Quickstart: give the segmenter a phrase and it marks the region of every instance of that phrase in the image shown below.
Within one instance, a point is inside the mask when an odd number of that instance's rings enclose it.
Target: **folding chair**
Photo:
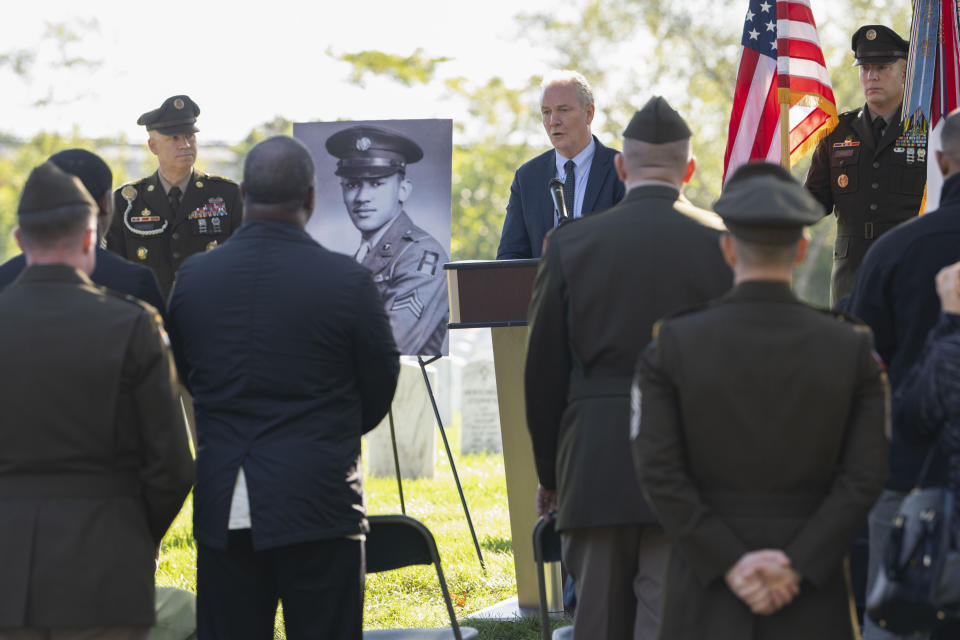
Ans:
[[[416,519],[401,515],[368,516],[370,530],[366,537],[365,551],[366,555],[366,573],[373,573],[392,570],[412,565],[425,564],[435,564],[439,584],[450,619],[451,628],[435,629],[410,629],[366,630],[362,633],[364,638],[394,639],[398,640],[413,639],[439,640],[443,639],[470,640],[479,634],[475,628],[459,627],[441,566],[441,562],[434,538],[428,528]]]
[[[551,625],[548,610],[545,573],[544,566],[546,562],[560,562],[562,553],[560,537],[555,528],[555,519],[547,522],[541,517],[535,525],[533,533],[534,556],[537,566],[539,605],[543,640],[551,640]],[[573,637],[573,626],[564,626],[553,631],[552,640],[567,640]]]

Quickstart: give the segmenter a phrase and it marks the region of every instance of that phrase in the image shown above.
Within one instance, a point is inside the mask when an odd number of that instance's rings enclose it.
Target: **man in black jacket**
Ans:
[[[98,206],[97,222],[98,236],[101,242],[110,226],[113,215],[112,173],[108,165],[97,155],[83,149],[75,148],[61,151],[52,155],[48,160],[63,171],[79,178]],[[152,271],[146,267],[132,263],[98,246],[96,253],[96,266],[90,277],[95,283],[118,292],[131,295],[154,306],[161,314],[165,314],[165,304],[156,279]],[[25,258],[23,254],[12,258],[0,266],[0,291],[12,282],[26,266]]]
[[[364,583],[363,538],[366,528],[360,461],[361,435],[372,429],[387,412],[394,393],[399,368],[398,353],[383,304],[368,270],[347,257],[324,249],[303,230],[314,204],[314,166],[308,150],[294,139],[280,136],[259,143],[245,159],[243,184],[245,223],[223,248],[191,257],[182,267],[170,298],[169,321],[175,354],[195,399],[199,443],[194,511],[194,535],[198,542],[198,631],[201,638],[237,640],[272,638],[277,601],[283,601],[287,638],[361,638]]]

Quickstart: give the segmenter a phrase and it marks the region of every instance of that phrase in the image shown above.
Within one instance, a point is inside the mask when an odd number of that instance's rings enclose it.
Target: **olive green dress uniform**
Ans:
[[[876,141],[870,113],[866,105],[861,108],[840,114],[838,126],[818,144],[804,184],[829,213],[835,212],[837,224],[830,303],[835,306],[851,293],[857,271],[867,251],[877,238],[897,225],[919,214],[926,181],[927,159],[926,134],[904,134],[900,108],[884,126],[882,136]],[[865,25],[854,33],[851,41],[857,64],[886,64],[907,56],[908,43],[890,29],[881,25]]]
[[[377,246],[367,253],[361,263],[371,271],[375,283],[382,297],[400,353],[411,355],[435,355],[444,353],[447,348],[448,298],[445,278],[441,267],[449,260],[442,245],[427,232],[413,224],[405,212],[401,212],[392,222]]]
[[[851,292],[857,271],[867,251],[878,237],[901,223],[918,215],[925,187],[927,170],[926,135],[905,135],[899,123],[900,111],[887,126],[878,144],[874,142],[868,108],[864,107],[841,114],[838,125],[831,134],[820,142],[814,154],[805,185],[828,211],[834,210],[837,220],[837,228],[831,284],[831,302],[835,304]]]
[[[133,262],[151,267],[156,275],[164,296],[168,297],[175,275],[184,260],[190,256],[217,247],[242,225],[242,200],[238,185],[228,179],[194,171],[184,192],[177,210],[172,210],[158,172],[140,180],[123,186],[114,193],[115,215],[106,237],[106,248]]]
[[[666,575],[660,639],[667,640],[851,640],[858,635],[844,556],[884,484],[888,467],[887,414],[888,393],[885,376],[874,354],[870,329],[858,322],[805,305],[794,296],[785,280],[746,280],[718,301],[658,323],[654,340],[639,358],[633,392],[631,431],[638,474],[652,507],[675,544]],[[745,553],[762,549],[782,549],[803,578],[798,597],[771,616],[755,615],[727,586],[724,575]],[[765,183],[744,180],[740,186],[754,195],[730,203],[731,210],[715,205],[733,235],[743,237],[728,211],[760,216],[761,208],[787,210],[795,198],[772,192]],[[810,223],[820,217],[819,205],[781,167],[766,165],[782,173],[805,200]],[[725,194],[735,186],[736,172],[725,188]]]

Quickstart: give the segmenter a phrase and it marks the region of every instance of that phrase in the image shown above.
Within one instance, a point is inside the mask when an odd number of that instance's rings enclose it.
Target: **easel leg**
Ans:
[[[418,356],[418,360],[435,416],[442,438],[465,515],[482,570],[486,573],[486,567],[465,498],[450,447],[427,373],[426,366],[441,357],[437,355],[425,363],[422,357]]]
[[[404,498],[402,484],[401,472],[399,462],[398,452],[393,414],[391,406],[388,412],[389,423],[393,452],[398,490],[402,514],[406,516]]]

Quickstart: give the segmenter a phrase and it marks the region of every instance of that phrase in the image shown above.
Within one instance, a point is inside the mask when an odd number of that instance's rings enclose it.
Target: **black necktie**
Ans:
[[[179,207],[181,198],[181,191],[179,187],[173,186],[168,193],[168,198],[169,202],[172,212],[176,213]]]
[[[886,124],[883,118],[878,117],[873,120],[873,131],[875,146],[878,146],[883,134],[883,130]]]
[[[564,164],[565,172],[565,180],[563,186],[563,193],[568,215],[572,218],[574,217],[575,195],[575,179],[574,174],[575,164],[573,160],[569,160]]]

